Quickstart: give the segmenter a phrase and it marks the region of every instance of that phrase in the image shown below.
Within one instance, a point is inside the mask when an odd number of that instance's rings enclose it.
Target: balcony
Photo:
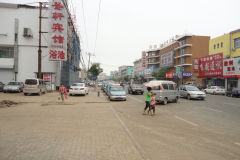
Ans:
[[[149,65],[159,64],[161,62],[158,61],[156,62],[147,62],[148,66]]]
[[[191,64],[183,63],[185,64],[180,64],[173,67],[177,67],[188,66],[192,66],[192,64]]]
[[[179,49],[187,47],[191,47],[193,45],[191,44],[186,44],[182,45],[176,48],[175,50],[179,50]]]
[[[157,58],[161,56],[159,55],[153,55],[155,56],[150,55],[146,57],[149,58]]]
[[[3,69],[3,68],[6,69],[13,69],[14,67],[14,58],[0,58],[0,68]]]
[[[179,58],[188,56],[192,56],[192,54],[185,54],[178,56],[174,57],[174,59],[178,59]]]

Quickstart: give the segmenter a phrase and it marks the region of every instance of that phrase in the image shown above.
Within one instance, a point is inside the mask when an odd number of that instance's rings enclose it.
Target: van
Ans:
[[[169,102],[173,102],[177,103],[180,96],[178,92],[177,86],[175,82],[169,81],[159,80],[154,82],[155,85],[151,87],[153,92],[155,96],[156,102],[161,103],[165,105]]]
[[[41,79],[34,78],[30,78],[25,80],[23,92],[25,96],[29,94],[35,94],[42,95],[40,94],[45,93],[47,92],[47,88],[45,82]]]

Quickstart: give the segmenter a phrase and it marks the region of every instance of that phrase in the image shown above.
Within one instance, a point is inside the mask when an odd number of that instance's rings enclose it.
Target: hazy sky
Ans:
[[[240,28],[240,8],[239,10],[240,0],[102,0],[101,6],[97,44],[95,55],[92,59],[95,62],[99,62],[101,63],[105,73],[109,74],[110,70],[116,70],[119,65],[133,65],[133,61],[141,57],[141,52],[148,49],[150,45],[159,44],[169,39],[175,35],[180,35],[186,33],[190,33],[196,35],[204,35],[214,37],[221,35]],[[70,7],[75,11],[77,20],[77,25],[81,34],[83,54],[86,64],[87,62],[86,52],[94,53],[95,38],[97,26],[97,20],[99,0],[73,0],[69,0]],[[36,0],[0,0],[0,2],[8,2],[21,3],[36,2]],[[82,7],[82,1],[84,5],[84,11],[86,22],[86,32],[84,25]]]

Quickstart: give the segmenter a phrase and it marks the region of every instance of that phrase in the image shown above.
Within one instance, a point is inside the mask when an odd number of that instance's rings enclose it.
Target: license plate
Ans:
[[[76,90],[78,90],[78,88],[73,89]]]

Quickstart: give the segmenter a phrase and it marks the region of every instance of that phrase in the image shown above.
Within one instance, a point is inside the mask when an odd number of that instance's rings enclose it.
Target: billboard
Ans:
[[[172,51],[167,52],[163,53],[160,57],[160,67],[172,67],[174,64],[173,53],[175,52]]]
[[[222,76],[223,74],[223,53],[217,53],[219,54],[208,55],[210,56],[200,57],[199,60],[199,77],[211,77]]]
[[[223,77],[240,77],[240,57],[236,58],[228,59],[223,60]]]
[[[167,72],[166,74],[166,78],[173,78],[173,72]]]
[[[196,73],[198,72],[199,68],[199,58],[193,58],[192,60],[193,72]]]
[[[142,67],[145,68],[146,66],[146,52],[144,50],[142,53]]]
[[[67,25],[68,19],[65,6],[63,4],[61,0],[50,0],[49,11],[50,9],[50,14],[49,18],[50,22],[49,37],[50,35],[49,48],[49,60],[60,61],[66,61],[67,59]]]

